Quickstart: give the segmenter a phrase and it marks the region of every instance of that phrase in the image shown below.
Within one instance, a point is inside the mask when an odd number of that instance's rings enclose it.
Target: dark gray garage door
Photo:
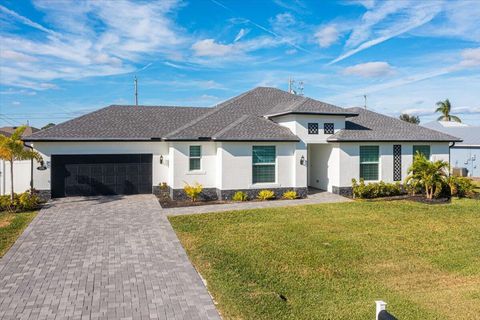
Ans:
[[[51,159],[51,179],[52,197],[79,196],[104,195],[152,193],[152,154],[110,154],[108,155],[53,155]]]

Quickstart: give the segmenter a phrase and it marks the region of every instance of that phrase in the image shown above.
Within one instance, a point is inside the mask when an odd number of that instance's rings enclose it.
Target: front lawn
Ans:
[[[0,212],[0,259],[4,255],[13,244],[36,215],[36,212],[10,213],[4,212]]]
[[[480,315],[480,202],[476,200],[455,200],[452,204],[430,205],[405,201],[357,202],[252,210],[171,217],[171,222],[193,263],[205,279],[222,315],[227,319],[374,319],[374,300],[383,298],[388,304],[388,310],[400,319],[472,319]]]

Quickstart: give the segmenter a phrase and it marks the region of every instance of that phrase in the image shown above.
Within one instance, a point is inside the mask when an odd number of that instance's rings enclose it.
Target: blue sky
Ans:
[[[139,82],[139,103],[149,105],[210,106],[257,86],[271,86],[286,89],[289,76],[304,82],[305,95],[343,107],[363,106],[365,94],[370,109],[398,117],[402,111],[420,115],[423,122],[434,119],[435,102],[449,98],[454,107],[453,111],[467,123],[480,125],[480,1],[375,1],[233,0],[161,1],[28,1],[0,0],[0,125],[16,125],[27,122],[39,127],[49,122],[58,123],[110,104],[133,104],[133,76],[137,75]]]

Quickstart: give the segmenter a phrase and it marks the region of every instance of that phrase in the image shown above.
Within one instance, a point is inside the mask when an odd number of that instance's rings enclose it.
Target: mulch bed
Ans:
[[[183,207],[200,206],[209,205],[224,204],[237,203],[239,202],[228,200],[198,200],[195,202],[188,200],[173,200],[167,195],[161,195],[163,194],[157,196],[159,202],[162,208],[176,208]],[[270,201],[287,200],[289,199],[277,198],[276,199],[266,200],[253,199],[244,202],[251,202]]]
[[[451,202],[451,198],[442,198],[428,199],[423,195],[398,195],[400,196],[383,197],[371,199],[361,199],[359,200],[370,201],[389,201],[404,200],[408,200],[422,203],[431,204],[442,204],[449,203]]]

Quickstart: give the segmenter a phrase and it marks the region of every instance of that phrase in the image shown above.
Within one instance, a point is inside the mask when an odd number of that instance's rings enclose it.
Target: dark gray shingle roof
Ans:
[[[351,141],[453,141],[462,141],[459,138],[429,129],[378,113],[360,108],[348,108],[347,110],[358,113],[357,117],[348,118],[346,122],[346,128],[331,136],[328,141],[332,142]]]
[[[162,106],[117,106],[113,105],[93,112],[57,125],[48,129],[37,132],[25,139],[27,141],[57,140],[144,140],[159,139],[187,122],[204,114],[212,110],[208,108],[176,107]]]
[[[316,100],[306,97],[296,95],[292,95],[291,100],[281,103],[276,106],[268,111],[268,116],[275,116],[282,115],[290,113],[305,114],[317,114],[340,115],[344,115],[351,116],[356,115],[356,113],[347,111],[346,109]]]
[[[221,141],[239,141],[244,140],[253,141],[251,140],[260,141],[299,141],[299,139],[288,129],[262,117],[250,115],[244,115],[229,126],[214,135],[213,139]]]
[[[258,87],[238,96],[224,102],[216,107],[209,113],[195,120],[181,128],[169,134],[166,138],[172,140],[184,140],[198,137],[213,138],[216,134],[236,121],[243,116],[247,115],[250,116],[246,120],[249,126],[250,132],[238,132],[237,140],[265,140],[267,136],[272,140],[288,140],[299,139],[292,133],[286,135],[285,128],[269,120],[265,120],[265,116],[271,115],[291,113],[300,110],[304,112],[316,113],[320,114],[331,113],[340,114],[345,113],[344,109],[323,103],[312,99],[294,95],[285,91],[274,88],[266,87]],[[254,120],[254,117],[263,119]],[[242,126],[247,126],[246,122]],[[347,112],[349,115],[353,112]],[[267,126],[268,121],[271,123]]]

